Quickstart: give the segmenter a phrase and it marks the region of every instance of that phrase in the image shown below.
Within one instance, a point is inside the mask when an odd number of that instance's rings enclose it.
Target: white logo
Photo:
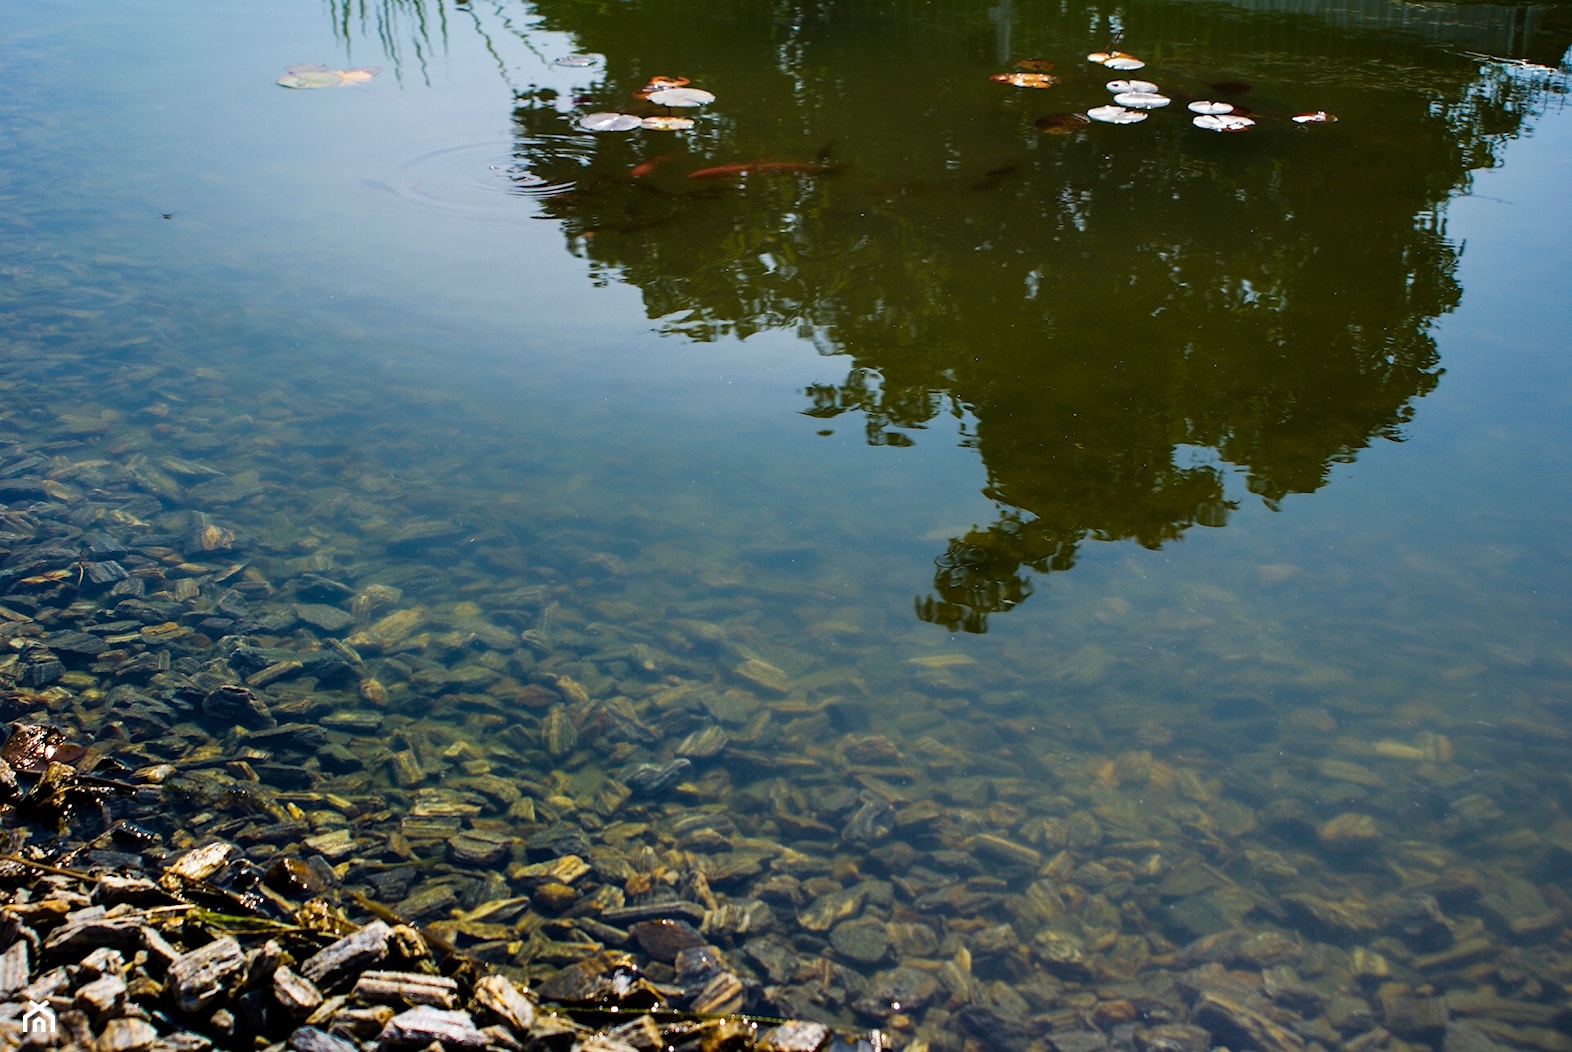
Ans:
[[[23,1035],[52,1036],[56,1033],[56,1018],[53,1010],[47,1001],[36,1001],[29,999],[29,1006],[21,1017]]]

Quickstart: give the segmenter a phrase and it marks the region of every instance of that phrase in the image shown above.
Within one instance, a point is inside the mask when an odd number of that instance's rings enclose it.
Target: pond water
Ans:
[[[1567,8],[1555,5],[1027,0],[878,3],[294,2],[206,5],[13,5],[0,51],[0,203],[0,498],[5,504],[8,718],[44,719],[115,747],[128,769],[169,761],[259,803],[169,809],[168,846],[224,836],[253,856],[321,856],[338,882],[437,927],[479,957],[535,979],[625,934],[629,907],[692,901],[744,994],[712,1004],[635,940],[626,944],[677,1003],[879,1026],[909,1046],[1326,1048],[1568,1048],[1572,875],[1569,394]],[[1171,101],[1134,125],[1085,122],[1118,78],[1151,80]],[[691,131],[584,132],[594,112],[693,115]],[[715,101],[677,111],[633,95],[656,76],[687,77]],[[284,90],[275,80],[306,64],[379,72],[318,90]],[[1195,128],[1188,102],[1229,102],[1256,122],[1236,135]],[[212,699],[246,681],[258,707],[237,718]],[[1122,72],[1086,60],[1116,49],[1146,63]],[[990,79],[1052,67],[1047,89]],[[590,859],[587,876],[549,868],[566,853]]]

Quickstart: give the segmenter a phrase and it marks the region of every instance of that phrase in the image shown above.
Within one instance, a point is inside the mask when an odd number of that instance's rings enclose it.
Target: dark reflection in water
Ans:
[[[579,110],[638,107],[628,96],[652,74],[690,75],[720,96],[692,134],[597,137],[593,154],[564,161],[529,146],[563,124],[562,99],[523,91],[514,117],[529,169],[578,188],[545,205],[595,272],[637,286],[664,330],[701,341],[782,328],[812,338],[824,353],[850,359],[844,379],[809,386],[805,414],[823,421],[858,416],[870,445],[905,446],[938,417],[954,415],[985,466],[996,519],[952,538],[916,611],[922,619],[973,632],[1032,593],[1031,575],[1070,568],[1086,538],[1163,546],[1196,525],[1223,526],[1238,503],[1224,481],[1237,468],[1249,492],[1269,504],[1322,487],[1331,469],[1377,439],[1395,439],[1442,374],[1430,325],[1458,303],[1457,249],[1447,238],[1440,211],[1535,107],[1536,85],[1466,53],[1490,35],[1490,21],[1438,19],[1395,33],[1379,18],[1331,20],[1209,5],[1163,3],[929,7],[776,5],[769,19],[725,7],[638,3],[604,10],[544,1],[543,19],[610,57],[605,86]],[[1040,115],[1106,103],[1105,72],[1083,56],[1117,36],[1177,104],[1135,128],[1092,125],[1072,136],[1042,136],[1032,125]],[[1185,100],[1219,95],[1219,83],[1257,114],[1249,135],[1215,136],[1191,128]],[[1055,61],[1063,82],[1050,91],[1018,90],[987,81],[1028,55]],[[1564,47],[1565,32],[1528,33],[1520,20],[1496,34],[1514,46]],[[1324,108],[1343,115],[1338,125],[1294,126],[1288,114]],[[729,164],[734,178],[692,177]]]

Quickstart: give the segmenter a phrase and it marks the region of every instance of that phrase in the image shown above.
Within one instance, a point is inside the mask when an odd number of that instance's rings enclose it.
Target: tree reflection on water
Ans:
[[[570,156],[559,149],[568,102],[543,89],[520,89],[514,116],[518,167],[537,181],[574,188],[540,203],[598,278],[635,285],[661,330],[701,342],[773,329],[793,331],[847,365],[843,379],[808,386],[804,414],[824,423],[857,418],[869,445],[910,446],[930,424],[948,416],[983,463],[996,518],[951,539],[916,610],[921,619],[972,633],[1032,594],[1032,577],[1072,568],[1085,540],[1126,540],[1157,549],[1197,525],[1222,527],[1239,504],[1227,476],[1269,505],[1324,486],[1331,470],[1377,439],[1395,440],[1442,374],[1431,325],[1459,302],[1458,251],[1445,235],[1444,205],[1541,104],[1548,86],[1453,46],[1294,16],[1177,3],[949,4],[940,15],[924,7],[776,3],[765,18],[738,7],[673,0],[606,6],[539,0],[539,23],[610,57],[603,81],[581,110],[636,107],[629,94],[653,74],[688,75],[720,97],[691,134],[603,135]],[[1118,30],[1179,104],[1143,125],[1044,137],[1032,125],[1043,113],[1107,101],[1082,57]],[[1181,104],[1223,78],[1255,82],[1246,99],[1265,113],[1259,133],[1219,137],[1192,129]],[[1054,57],[1066,83],[1048,92],[990,84],[987,75],[1028,54]],[[693,170],[760,159],[825,162],[824,170],[694,180]],[[1269,117],[1319,107],[1342,113],[1340,125],[1304,129]]]

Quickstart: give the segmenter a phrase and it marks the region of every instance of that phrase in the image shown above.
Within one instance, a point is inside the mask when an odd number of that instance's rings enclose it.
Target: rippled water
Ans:
[[[766,900],[792,953],[839,962],[853,977],[767,968],[758,932],[717,930],[737,970],[773,990],[761,1006],[892,1026],[902,1040],[959,1048],[981,1011],[1128,1044],[1112,1004],[1147,989],[1178,1004],[1172,976],[1212,960],[1249,975],[1287,961],[1329,1002],[1357,995],[1389,1030],[1288,996],[1304,1042],[1437,1045],[1465,1038],[1415,1023],[1393,999],[1447,996],[1451,1015],[1508,1047],[1563,1049],[1572,829],[1566,354],[1566,15],[1556,6],[1010,5],[739,6],[542,4],[28,8],[0,46],[5,380],[6,477],[47,476],[61,493],[17,491],[35,540],[105,524],[169,557],[143,594],[167,588],[192,636],[147,678],[80,662],[55,686],[52,717],[91,737],[125,717],[127,684],[152,697],[213,675],[234,681],[340,638],[361,660],[344,682],[292,672],[257,689],[359,759],[301,750],[252,757],[266,786],[352,800],[352,816],[304,801],[315,830],[353,827],[358,846],[341,880],[397,904],[430,884],[463,904],[536,890],[528,875],[449,859],[450,826],[410,823],[434,799],[463,800],[465,828],[509,838],[518,864],[552,853],[533,840],[559,820],[587,835],[603,899],[692,898],[698,871],[725,900]],[[1083,60],[1119,33],[1176,102],[1140,125],[1043,136],[1036,119],[1105,102],[1104,73]],[[655,74],[688,76],[717,95],[692,133],[580,134],[579,114],[641,105],[629,93]],[[107,623],[123,593],[72,591],[67,577],[0,597],[53,632]],[[314,601],[357,613],[352,629],[238,622],[223,597],[241,579],[248,618]],[[947,977],[944,995],[892,1020],[881,978],[898,962]],[[1181,103],[1221,93],[1250,106],[1261,126],[1239,137],[1194,130]],[[362,86],[286,92],[273,79],[302,61],[384,67]],[[131,734],[133,759],[168,758],[216,733],[184,724]],[[1062,84],[1042,92],[989,81],[1022,58],[1052,59]],[[889,955],[863,960],[840,928],[873,923],[893,933]],[[413,884],[385,877],[409,845],[437,868]],[[828,896],[863,889],[834,925],[803,918]],[[236,532],[234,547],[190,548],[193,523]],[[486,951],[539,978],[560,957]],[[620,789],[683,757],[674,787]],[[772,163],[739,179],[690,178],[695,170]],[[1288,114],[1325,109],[1337,123],[1295,127]],[[712,755],[691,736],[718,729],[729,741]],[[587,50],[605,65],[556,65]]]

